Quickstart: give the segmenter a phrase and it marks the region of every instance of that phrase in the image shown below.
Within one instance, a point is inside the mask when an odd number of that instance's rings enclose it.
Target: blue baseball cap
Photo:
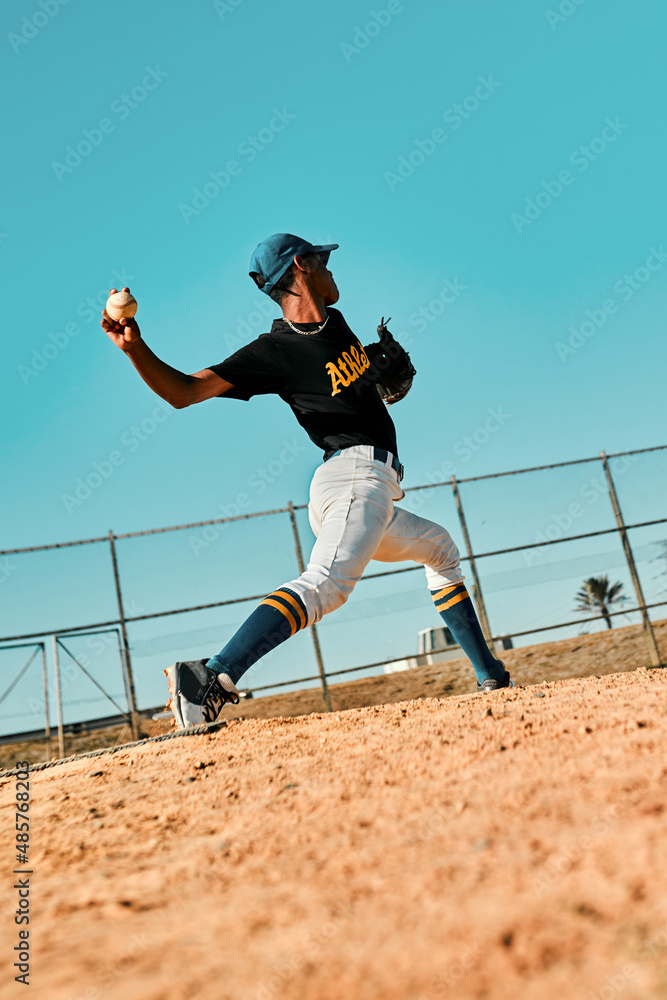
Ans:
[[[333,250],[338,248],[339,244],[319,245],[314,245],[307,241],[294,235],[282,233],[273,235],[260,243],[253,252],[250,263],[250,275],[264,293],[269,294],[277,282],[293,263],[294,256],[298,255],[302,256],[309,253],[324,253],[328,254]]]

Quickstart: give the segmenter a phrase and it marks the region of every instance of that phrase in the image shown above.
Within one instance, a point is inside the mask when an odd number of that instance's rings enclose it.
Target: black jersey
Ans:
[[[374,376],[364,349],[338,310],[330,308],[328,322],[322,331],[317,333],[294,332],[283,319],[274,319],[270,333],[262,335],[221,363],[209,368],[235,387],[221,396],[245,400],[259,394],[276,393],[287,403],[314,443],[323,450],[325,459],[339,449],[359,444],[379,447],[397,456],[396,434],[393,422],[377,390]],[[305,330],[316,330],[320,324],[297,324]]]

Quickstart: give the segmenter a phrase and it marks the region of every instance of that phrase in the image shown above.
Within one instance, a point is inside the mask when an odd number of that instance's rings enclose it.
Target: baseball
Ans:
[[[134,316],[137,310],[137,303],[135,299],[129,292],[119,291],[109,296],[106,305],[106,312],[112,320],[118,321],[122,318],[130,319]]]

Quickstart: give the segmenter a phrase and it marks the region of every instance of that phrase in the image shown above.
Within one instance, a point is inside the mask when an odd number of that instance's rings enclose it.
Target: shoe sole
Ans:
[[[177,684],[177,665],[174,663],[163,671],[168,680],[168,691],[170,696],[165,708],[171,710],[173,714],[175,726],[176,729],[183,729],[187,728],[180,714],[178,703]]]
[[[514,681],[510,679],[508,685],[501,687],[494,688],[478,689],[477,693],[482,694],[489,694],[494,693],[501,690],[507,690],[511,688],[516,688],[516,685]]]

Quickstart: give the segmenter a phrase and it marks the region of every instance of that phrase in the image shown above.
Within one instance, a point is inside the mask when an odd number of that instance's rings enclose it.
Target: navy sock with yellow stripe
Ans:
[[[431,592],[436,608],[458,644],[471,661],[479,684],[490,677],[502,682],[505,672],[502,663],[493,656],[486,643],[472,602],[464,584],[460,583]]]
[[[236,685],[242,675],[261,657],[288,639],[306,625],[307,615],[306,609],[300,598],[288,588],[282,587],[270,594],[251,614],[220,653],[211,658],[207,665],[217,673],[226,673]]]

